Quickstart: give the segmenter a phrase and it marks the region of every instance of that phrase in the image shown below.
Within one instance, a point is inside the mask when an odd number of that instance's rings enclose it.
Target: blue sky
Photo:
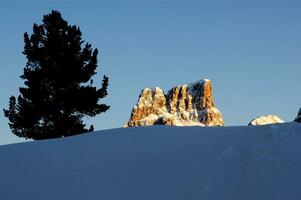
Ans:
[[[24,84],[19,77],[22,73],[26,60],[22,53],[23,47],[23,32],[32,32],[32,23],[41,23],[42,16],[53,10],[59,10],[63,16],[70,24],[79,26],[83,33],[83,39],[89,42],[100,50],[98,72],[93,83],[101,82],[101,78],[105,73],[110,78],[109,96],[102,101],[112,106],[109,111],[94,118],[86,119],[87,125],[93,123],[96,130],[120,127],[128,120],[132,107],[136,102],[142,88],[159,86],[166,91],[176,85],[207,78],[212,79],[216,107],[220,109],[223,114],[226,126],[245,125],[253,118],[259,115],[270,114],[276,114],[286,121],[292,121],[296,115],[301,105],[301,28],[300,24],[301,14],[301,1],[293,0],[274,1],[266,0],[219,0],[193,1],[151,0],[129,1],[125,0],[109,1],[60,1],[0,0],[0,7],[0,89],[1,93],[0,108],[7,108],[9,95],[18,95],[18,88]],[[12,134],[8,126],[8,122],[1,112],[0,119],[0,144],[13,143],[23,141]]]

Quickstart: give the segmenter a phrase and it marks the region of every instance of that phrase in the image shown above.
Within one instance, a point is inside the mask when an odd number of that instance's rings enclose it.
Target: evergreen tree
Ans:
[[[59,11],[52,11],[49,15],[44,15],[42,25],[33,24],[33,32],[30,37],[28,33],[24,33],[24,40],[25,44],[23,54],[26,55],[27,61],[23,74],[21,77],[24,81],[25,87],[19,87],[20,94],[17,99],[14,96],[10,97],[8,110],[4,110],[4,114],[9,120],[9,125],[13,133],[20,137],[31,138],[36,140],[68,136],[93,131],[93,125],[88,129],[86,129],[82,119],[85,116],[94,116],[109,109],[109,105],[100,104],[99,100],[107,95],[108,77],[104,76],[100,90],[93,86],[92,76],[96,74],[98,49],[92,49],[91,44],[85,43],[82,39],[82,34],[79,27],[69,25],[62,17]]]

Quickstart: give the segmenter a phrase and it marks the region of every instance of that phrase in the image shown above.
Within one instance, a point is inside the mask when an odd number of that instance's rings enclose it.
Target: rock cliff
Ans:
[[[294,121],[297,122],[301,123],[301,108],[300,108],[298,113],[297,116]]]
[[[221,113],[218,109],[214,107],[214,102],[212,92],[212,85],[210,80],[205,79],[200,81],[186,85],[186,84],[174,87],[165,94],[164,91],[157,87],[153,89],[145,88],[140,94],[137,105],[133,107],[131,114],[130,120],[126,123],[125,127],[138,126],[164,125],[185,126],[223,126],[224,124],[223,118]]]

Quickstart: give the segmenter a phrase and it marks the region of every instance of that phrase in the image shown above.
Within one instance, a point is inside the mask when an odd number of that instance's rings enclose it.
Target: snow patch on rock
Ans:
[[[284,123],[284,121],[282,119],[275,115],[267,115],[265,116],[259,116],[255,118],[252,120],[251,121],[248,125],[254,125],[252,126],[263,125],[271,124],[280,123]]]

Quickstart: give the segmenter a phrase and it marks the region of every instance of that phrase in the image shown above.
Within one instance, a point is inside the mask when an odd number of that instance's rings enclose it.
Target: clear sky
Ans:
[[[31,33],[33,23],[40,23],[44,14],[48,14],[53,9],[60,11],[65,19],[71,24],[79,26],[83,33],[83,39],[100,50],[98,71],[94,83],[100,82],[103,74],[109,75],[109,96],[102,101],[112,106],[110,110],[92,119],[86,119],[87,125],[93,123],[96,130],[120,127],[128,120],[132,108],[136,103],[140,92],[142,88],[159,86],[166,91],[176,85],[191,82],[205,78],[211,79],[213,83],[215,102],[216,106],[223,114],[226,126],[245,125],[253,118],[259,115],[276,114],[286,121],[293,121],[301,105],[301,0],[206,0],[202,1],[142,0],[91,1],[83,0],[69,1],[55,0],[34,1],[26,0],[0,0],[0,92],[0,108],[7,108],[10,95],[18,95],[18,88],[24,84],[19,77],[22,73],[26,62],[25,56],[21,53],[23,49],[23,32]],[[13,143],[23,141],[12,134],[8,126],[8,122],[1,111],[0,118],[0,144]]]

